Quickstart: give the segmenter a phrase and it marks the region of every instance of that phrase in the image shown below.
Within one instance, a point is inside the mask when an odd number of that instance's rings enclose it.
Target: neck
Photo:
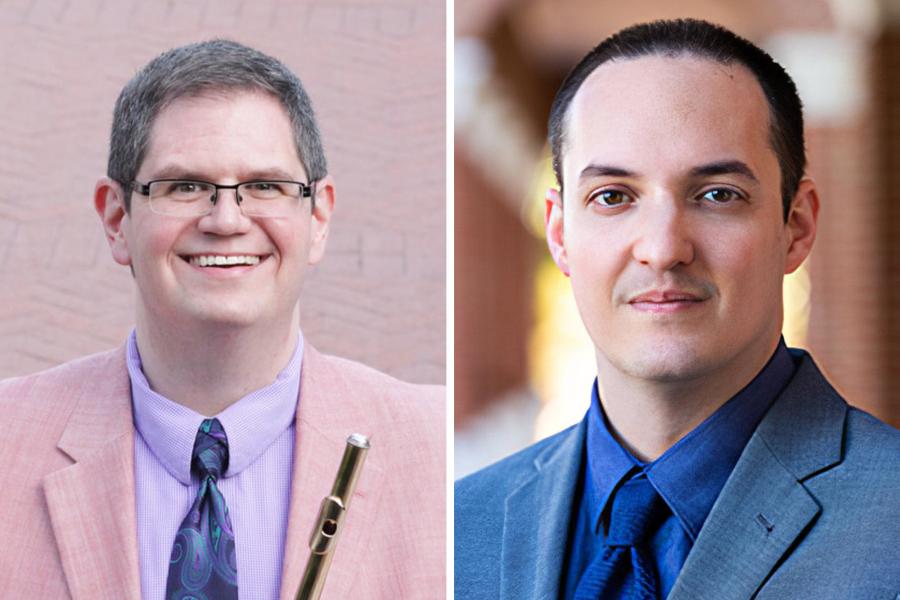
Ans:
[[[248,326],[224,325],[217,323],[184,323],[151,318],[146,312],[139,309],[136,327],[138,345],[144,374],[150,386],[155,392],[204,416],[216,415],[251,392],[271,384],[290,359],[298,343],[299,327],[299,311],[296,307],[289,319],[271,323]]]
[[[598,352],[598,383],[601,401],[613,434],[634,456],[644,461],[654,461],[751,382],[764,367],[774,352],[778,342],[777,336],[774,341],[737,355],[725,365],[720,365],[714,370],[688,378],[664,381],[641,379],[617,369]]]

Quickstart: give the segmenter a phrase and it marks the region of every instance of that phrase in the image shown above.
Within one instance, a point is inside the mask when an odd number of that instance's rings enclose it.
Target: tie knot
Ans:
[[[665,513],[666,507],[662,499],[646,477],[640,477],[626,481],[616,493],[613,499],[606,542],[607,546],[633,546],[646,540],[659,524]]]
[[[193,451],[192,462],[193,468],[198,471],[202,479],[211,476],[214,480],[218,480],[221,474],[228,468],[228,446],[226,434],[218,419],[206,419],[201,424],[196,437]]]

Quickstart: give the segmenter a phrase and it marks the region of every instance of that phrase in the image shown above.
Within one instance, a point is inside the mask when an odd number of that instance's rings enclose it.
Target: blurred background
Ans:
[[[545,144],[546,120],[555,92],[570,68],[591,48],[607,36],[631,24],[662,18],[695,17],[717,22],[767,49],[793,76],[804,102],[809,170],[818,184],[821,202],[818,237],[811,258],[785,282],[786,321],[784,333],[789,345],[810,349],[830,380],[850,402],[900,427],[900,185],[900,0],[650,0],[455,0],[455,376],[456,478],[580,420],[586,409],[595,372],[593,348],[577,314],[568,281],[557,270],[546,249],[542,228],[544,191],[554,183]]]
[[[311,96],[322,131],[330,170],[336,181],[337,204],[325,260],[308,275],[301,303],[304,334],[319,350],[362,361],[398,377],[418,382],[445,383],[445,265],[446,101],[445,50],[446,5],[443,0],[116,0],[12,0],[0,2],[0,377],[26,374],[123,343],[133,323],[133,284],[128,270],[113,263],[93,206],[94,182],[105,173],[113,105],[123,85],[151,58],[176,45],[218,37],[235,39],[279,58],[297,73]]]

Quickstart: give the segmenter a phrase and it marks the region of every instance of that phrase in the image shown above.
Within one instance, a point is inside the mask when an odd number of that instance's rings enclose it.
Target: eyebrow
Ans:
[[[613,177],[632,177],[636,176],[636,173],[620,167],[608,165],[589,164],[581,172],[579,176],[579,180],[582,180],[594,177],[612,176]]]
[[[153,179],[179,179],[203,181],[211,181],[211,178],[201,172],[175,165],[164,165],[153,177]],[[295,176],[278,168],[270,168],[272,169],[252,170],[242,173],[238,181],[282,180],[295,180]]]
[[[745,162],[738,160],[721,160],[693,167],[689,172],[689,176],[693,178],[721,175],[740,175],[755,183],[759,182],[752,169]],[[590,164],[580,171],[579,181],[595,177],[637,177],[638,173],[621,167],[610,165]]]
[[[758,179],[750,167],[744,162],[737,160],[725,160],[710,163],[692,168],[690,172],[690,176],[695,177],[700,177],[720,175],[740,175],[750,180],[755,183],[759,183]]]

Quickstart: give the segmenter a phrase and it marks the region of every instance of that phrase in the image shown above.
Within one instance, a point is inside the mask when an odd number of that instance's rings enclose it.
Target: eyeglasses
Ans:
[[[244,216],[270,217],[285,217],[295,213],[302,198],[310,197],[314,199],[315,180],[309,184],[294,181],[280,180],[261,180],[244,182],[233,185],[222,185],[199,180],[169,179],[160,179],[143,183],[133,181],[134,191],[149,198],[149,208],[156,214],[180,217],[196,217],[210,214],[217,201],[219,190],[232,188],[236,193],[236,200]]]

